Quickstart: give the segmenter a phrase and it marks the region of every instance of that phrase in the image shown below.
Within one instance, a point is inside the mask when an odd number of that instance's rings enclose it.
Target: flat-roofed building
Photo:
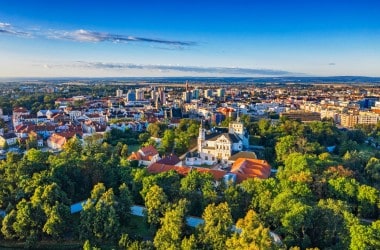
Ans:
[[[292,120],[298,120],[302,122],[320,121],[321,119],[321,114],[317,112],[312,112],[296,111],[293,111],[289,112],[285,112],[280,114],[280,117],[285,117]]]

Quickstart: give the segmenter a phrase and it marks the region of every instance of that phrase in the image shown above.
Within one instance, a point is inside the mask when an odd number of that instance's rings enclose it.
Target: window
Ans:
[[[205,156],[205,160],[208,160],[208,156]]]

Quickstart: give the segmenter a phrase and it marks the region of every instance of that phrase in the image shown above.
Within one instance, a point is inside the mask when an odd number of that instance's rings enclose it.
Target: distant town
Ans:
[[[168,241],[180,249],[243,249],[244,244],[263,249],[288,249],[292,246],[345,249],[362,249],[358,245],[368,242],[375,246],[379,212],[380,148],[380,86],[372,82],[354,83],[340,82],[322,83],[298,82],[270,79],[275,82],[248,81],[186,79],[110,80],[61,79],[57,80],[10,81],[0,84],[0,177],[2,181],[0,196],[1,246],[43,247],[52,248],[64,239],[66,248],[83,246],[90,250],[92,245],[125,249],[164,249]],[[165,233],[178,227],[173,238],[164,237]],[[244,234],[255,235],[251,240],[244,239]]]
[[[78,80],[53,84],[35,80],[30,82],[15,83],[3,83],[0,87],[3,100],[14,100],[0,107],[0,115],[3,121],[0,131],[0,144],[3,150],[15,150],[26,147],[26,140],[31,137],[35,138],[38,147],[48,150],[60,150],[68,139],[74,136],[84,137],[95,134],[101,134],[112,129],[129,130],[140,133],[145,132],[150,123],[163,122],[170,127],[176,127],[183,118],[194,119],[205,124],[208,129],[219,127],[225,120],[234,121],[243,116],[252,121],[265,118],[275,122],[282,117],[306,122],[326,120],[332,120],[339,128],[350,129],[363,125],[376,125],[380,119],[380,88],[376,84],[330,83],[319,84],[279,83],[263,83],[253,84],[241,83],[229,84],[225,83],[211,84],[187,81],[176,83],[128,83],[112,82],[108,85],[104,80],[91,82]],[[37,96],[44,95],[43,99],[35,99],[35,103],[31,103],[30,96]],[[243,144],[245,149],[249,148],[247,136]],[[20,99],[25,99],[25,105],[17,105]]]

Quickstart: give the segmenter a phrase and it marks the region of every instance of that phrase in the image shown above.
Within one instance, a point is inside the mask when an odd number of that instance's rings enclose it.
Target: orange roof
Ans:
[[[147,169],[149,173],[157,174],[158,173],[167,172],[171,170],[175,170],[178,174],[186,176],[192,169],[201,173],[208,173],[212,174],[215,180],[219,180],[223,178],[223,176],[228,172],[221,170],[214,170],[206,168],[191,167],[181,166],[168,165],[157,163],[152,163]]]
[[[128,160],[138,160],[151,161],[153,157],[154,156],[158,154],[158,151],[151,145],[144,147],[139,150],[140,151],[134,152],[128,157]]]
[[[64,137],[58,134],[54,133],[48,140],[50,140],[52,144],[53,143],[60,146],[61,147],[66,143],[67,139]]]
[[[17,107],[13,109],[13,113],[25,113],[29,112],[26,108],[22,107]]]
[[[268,178],[271,172],[271,167],[265,160],[255,159],[242,158],[238,158],[232,166],[231,171],[233,173],[237,175],[237,179],[239,183],[240,182],[248,178],[261,178],[263,179]]]
[[[128,160],[141,160],[142,158],[141,159],[141,154],[138,152],[132,152],[132,153],[128,158]]]
[[[236,111],[232,108],[226,107],[221,107],[217,109],[217,111],[225,115],[227,114]]]
[[[137,152],[143,155],[141,156],[143,159],[144,160],[149,160],[149,162],[152,158],[154,156],[158,154],[158,152],[154,146],[150,145],[147,146],[142,148]]]

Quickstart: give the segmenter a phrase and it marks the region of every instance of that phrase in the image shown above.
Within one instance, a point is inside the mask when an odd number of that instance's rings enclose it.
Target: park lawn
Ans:
[[[364,144],[359,144],[358,147],[358,151],[361,152],[365,151],[371,153],[375,153],[379,151],[379,150],[367,144],[363,143]]]
[[[139,150],[141,146],[138,144],[134,144],[132,145],[128,145],[128,154],[132,154],[130,153],[135,152]]]
[[[144,217],[142,217],[131,215],[129,225],[123,229],[123,232],[128,234],[130,238],[134,239],[153,240],[155,232],[155,230],[150,227],[146,222]]]

